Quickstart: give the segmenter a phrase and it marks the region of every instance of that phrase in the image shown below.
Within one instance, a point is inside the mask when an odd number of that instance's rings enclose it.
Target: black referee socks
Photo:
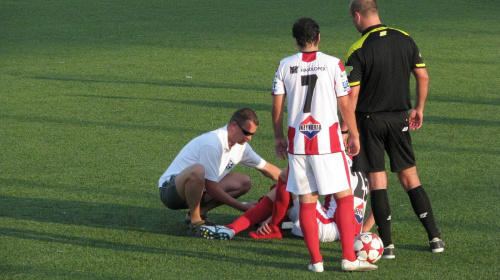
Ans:
[[[412,206],[415,213],[420,220],[427,232],[429,240],[431,240],[436,237],[440,238],[437,228],[429,197],[422,186],[417,187],[412,189],[407,192]]]
[[[381,189],[379,190],[374,190],[370,192],[372,210],[377,228],[379,237],[381,238],[385,248],[392,243],[391,227],[391,212],[387,193],[387,189]]]

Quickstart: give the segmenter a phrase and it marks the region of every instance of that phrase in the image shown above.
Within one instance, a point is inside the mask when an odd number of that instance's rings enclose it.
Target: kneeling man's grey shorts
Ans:
[[[159,188],[160,196],[161,200],[164,205],[170,209],[174,210],[185,209],[190,209],[187,203],[178,193],[175,186],[175,181],[176,175],[172,175],[170,179],[162,184],[162,188]],[[205,191],[203,193],[200,205],[202,207],[206,205],[205,200]]]

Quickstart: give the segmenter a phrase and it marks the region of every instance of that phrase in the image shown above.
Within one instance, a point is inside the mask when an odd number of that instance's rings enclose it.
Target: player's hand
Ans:
[[[412,110],[411,111],[409,117],[409,129],[411,130],[415,130],[419,129],[422,125],[423,121],[423,112],[419,110],[414,109]]]
[[[358,155],[360,150],[360,146],[359,137],[354,137],[350,136],[347,141],[348,142],[347,147],[347,152],[349,156],[354,156]]]
[[[287,141],[283,138],[279,138],[275,139],[275,150],[276,156],[282,159],[287,159]]]
[[[349,134],[348,133],[346,134],[342,134],[343,143],[345,148],[346,148],[347,152],[349,152],[349,148],[348,143]]]
[[[245,212],[249,210],[255,206],[258,202],[259,201],[252,201],[248,202],[242,203],[243,205],[242,209],[244,213]]]
[[[269,223],[270,222],[266,221],[262,223],[261,228],[260,226],[257,230],[257,233],[263,235],[270,234],[272,231],[270,227],[269,228]]]

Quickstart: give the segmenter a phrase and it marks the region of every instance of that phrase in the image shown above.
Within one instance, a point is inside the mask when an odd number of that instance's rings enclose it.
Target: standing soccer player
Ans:
[[[311,260],[308,269],[317,272],[323,272],[323,260],[319,248],[318,226],[315,215],[318,195],[333,194],[337,204],[338,222],[342,248],[342,262],[341,266],[343,271],[363,271],[374,270],[378,268],[364,260],[358,260],[354,251],[354,224],[353,197],[350,184],[350,172],[345,153],[337,112],[338,107],[349,133],[348,148],[350,155],[356,155],[359,151],[359,137],[355,121],[354,111],[348,96],[350,89],[342,63],[339,59],[319,52],[318,45],[320,38],[319,26],[312,18],[301,18],[296,21],[292,30],[299,52],[295,55],[282,59],[274,77],[272,118],[275,138],[275,150],[278,157],[285,159],[288,153],[289,169],[287,191],[299,196],[300,205],[299,218],[304,238]],[[283,116],[285,95],[288,99],[287,105],[288,143],[284,136],[283,127]]]
[[[354,159],[353,170],[367,172],[371,193],[371,205],[379,235],[386,246],[382,258],[390,259],[395,258],[390,226],[391,214],[387,192],[387,176],[385,170],[385,149],[390,159],[391,171],[397,173],[400,182],[407,192],[413,208],[427,232],[432,253],[436,253],[444,251],[444,244],[437,229],[430,201],[419,179],[409,130],[419,129],[422,124],[424,106],[428,92],[429,77],[417,46],[411,37],[403,31],[387,27],[380,22],[377,4],[375,0],[352,0],[349,9],[353,24],[362,34],[362,38],[352,45],[347,54],[346,65],[349,83],[352,89],[351,100],[355,108],[357,123],[360,133],[361,151]],[[413,110],[411,106],[410,89],[410,72],[416,78],[416,97]]]

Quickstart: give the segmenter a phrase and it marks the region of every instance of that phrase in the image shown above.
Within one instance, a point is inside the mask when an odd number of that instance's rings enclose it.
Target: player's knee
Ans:
[[[249,176],[246,175],[245,174],[241,180],[241,189],[243,193],[247,193],[251,188],[252,186],[252,182]]]
[[[195,183],[199,183],[202,185],[203,185],[205,178],[205,169],[203,165],[199,164],[194,164],[196,165],[191,166],[188,175],[188,181]]]
[[[408,191],[412,189],[421,185],[421,184],[417,171],[415,167],[413,167],[402,171],[398,173],[398,177],[400,182],[404,189],[405,188],[407,192]]]

